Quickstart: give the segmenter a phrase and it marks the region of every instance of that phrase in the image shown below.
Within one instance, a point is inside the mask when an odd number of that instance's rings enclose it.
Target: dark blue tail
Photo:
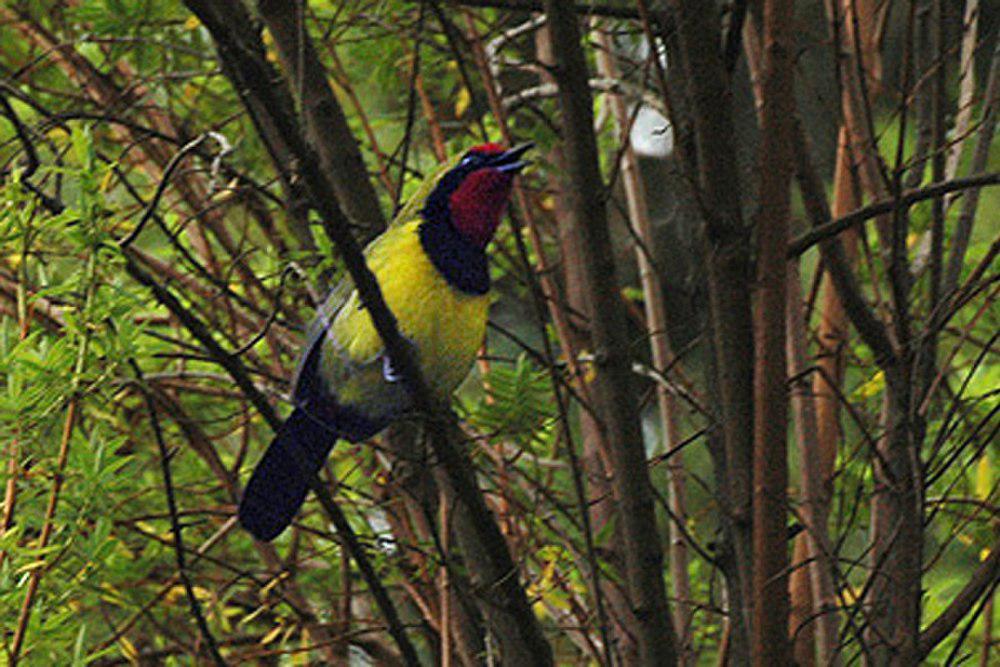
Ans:
[[[337,438],[337,433],[298,407],[284,423],[255,469],[245,489],[239,508],[239,518],[242,525],[259,540],[270,541],[278,535],[289,525],[304,501],[308,488],[308,479],[316,474],[326,459]]]

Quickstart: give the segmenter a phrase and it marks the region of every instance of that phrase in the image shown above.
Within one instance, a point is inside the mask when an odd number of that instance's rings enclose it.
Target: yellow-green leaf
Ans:
[[[458,93],[455,104],[455,117],[461,117],[468,108],[471,102],[471,94],[467,87],[462,86]]]
[[[139,652],[131,641],[126,637],[122,636],[118,640],[122,655],[132,664],[138,664],[139,660]]]
[[[279,624],[262,637],[259,643],[263,646],[268,644],[272,642],[285,630],[284,626]]]
[[[976,468],[975,493],[977,498],[983,500],[987,499],[992,489],[992,467],[989,452],[984,452]]]

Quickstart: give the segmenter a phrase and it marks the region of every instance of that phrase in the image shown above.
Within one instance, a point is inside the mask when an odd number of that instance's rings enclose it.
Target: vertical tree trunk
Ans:
[[[612,486],[618,507],[625,557],[625,578],[636,621],[635,632],[642,664],[659,666],[676,664],[675,635],[670,621],[662,575],[662,550],[657,534],[652,494],[636,402],[630,390],[631,370],[623,307],[620,300],[608,228],[603,182],[600,175],[587,70],[581,47],[576,15],[572,6],[557,0],[547,0],[545,4],[554,57],[554,76],[558,84],[567,170],[566,188],[580,245],[582,265],[581,277],[594,317],[590,324],[595,366],[593,402],[606,438],[612,467]]]
[[[825,519],[829,511],[829,499],[832,495],[833,475],[838,445],[841,433],[839,392],[843,382],[845,351],[849,342],[848,320],[829,274],[825,273],[821,279],[819,319],[817,325],[818,350],[816,364],[818,371],[813,378],[812,395],[816,416],[816,441],[806,454],[817,462],[818,483],[823,486],[822,494],[807,501],[816,503],[814,512]],[[841,127],[834,171],[832,214],[836,218],[861,206],[857,180],[852,172],[852,161],[847,128]],[[810,567],[793,570],[791,585],[791,627],[794,632],[811,619],[816,606],[809,570],[821,566],[814,560]],[[794,656],[799,665],[811,665],[815,660],[815,633],[799,631],[794,646]],[[808,543],[809,536],[802,534],[796,539],[792,563],[797,563],[812,556]],[[844,249],[850,264],[854,264],[856,253],[856,232],[849,231],[844,234]],[[821,655],[818,664],[822,665],[832,657]]]
[[[839,629],[838,602],[833,575],[832,551],[827,526],[830,498],[826,478],[821,471],[822,462],[815,451],[819,438],[817,412],[809,386],[807,349],[808,333],[804,322],[803,303],[797,260],[792,260],[789,265],[786,321],[789,376],[796,378],[792,391],[792,404],[795,417],[795,431],[801,469],[801,511],[806,530],[796,542],[792,574],[790,592],[793,599],[797,592],[801,595],[800,603],[810,606],[796,610],[790,608],[789,629],[793,639],[793,660],[798,666],[816,664],[835,667],[841,663],[837,654]],[[808,634],[809,642],[799,641],[799,634]],[[815,628],[816,632],[803,633],[803,629]],[[808,564],[802,565],[801,560],[807,560]]]
[[[569,312],[564,315],[566,327],[556,329],[565,333],[569,338],[560,342],[564,347],[564,356],[569,357],[579,350],[589,349],[589,326],[586,320],[593,317],[581,274],[584,264],[581,258],[580,239],[571,220],[574,213],[565,191],[558,181],[566,163],[560,145],[554,145],[548,158],[558,171],[551,175],[552,187],[556,194],[554,216],[559,223],[557,229],[566,304]],[[607,446],[598,421],[589,410],[580,408],[578,422],[582,452],[581,462],[586,479],[587,510],[594,534],[600,534],[611,524],[611,536],[602,546],[611,562],[622,563],[625,555],[621,553],[620,527],[613,525],[617,512],[611,481],[611,475],[605,463],[608,459]],[[627,666],[638,664],[639,656],[635,637],[630,629],[635,621],[624,587],[610,577],[600,579],[600,594],[607,600],[609,609],[610,653]],[[549,30],[539,30],[536,34],[538,61],[548,67],[554,63]],[[592,383],[585,372],[574,372],[574,366],[569,366],[582,400],[587,401],[593,392]],[[556,83],[549,71],[543,70],[539,76],[543,83]],[[562,308],[562,304],[553,304],[556,309]]]
[[[791,146],[794,99],[792,62],[793,44],[791,29],[794,6],[793,0],[765,0],[763,22],[763,77],[761,85],[761,126],[759,208],[756,220],[757,240],[757,293],[754,321],[755,325],[753,535],[753,601],[752,650],[753,664],[759,666],[787,664],[789,658],[787,629],[788,605],[787,572],[787,412],[785,323],[789,195],[793,161]]]
[[[751,483],[753,428],[753,349],[750,292],[749,238],[741,213],[730,83],[723,63],[719,41],[720,28],[717,15],[693,0],[673,0],[685,79],[688,87],[698,163],[699,200],[704,214],[710,322],[714,352],[714,400],[717,404],[718,432],[709,437],[721,442],[722,456],[714,456],[719,497],[723,510],[723,526],[727,553],[720,554],[729,589],[732,657],[735,665],[749,662],[748,634],[751,567]]]
[[[328,82],[328,74],[319,59],[305,25],[306,0],[258,0],[258,8],[277,46],[286,77],[298,99],[306,137],[316,152],[326,177],[341,201],[345,214],[360,230],[359,235],[364,241],[383,231],[386,223],[356,139],[350,129],[342,108]]]
[[[622,154],[621,175],[626,197],[630,223],[639,240],[635,252],[643,298],[653,367],[659,371],[667,369],[673,357],[667,335],[667,321],[666,304],[659,276],[648,254],[653,247],[654,241],[645,192],[636,155],[629,142],[629,115],[621,95],[609,92],[608,97],[623,146]],[[674,626],[678,636],[679,656],[682,664],[692,664],[693,658],[690,630],[691,614],[687,603],[691,599],[686,538],[677,522],[686,522],[685,495],[685,471],[682,452],[672,455],[668,463],[670,509],[673,515],[670,522],[668,554],[673,596],[678,602],[673,609]],[[658,383],[655,390],[665,449],[669,451],[679,444],[680,438],[677,411],[673,396],[665,384]],[[596,53],[598,69],[602,76],[617,80],[620,75],[613,56],[613,44],[608,32],[601,30],[597,38],[601,46]]]
[[[817,664],[816,653],[819,649],[819,665],[837,665],[838,619],[835,610],[837,602],[831,567],[827,526],[834,460],[839,431],[836,427],[826,433],[828,449],[823,450],[817,408],[805,373],[808,367],[806,346],[808,334],[804,317],[798,264],[796,259],[789,262],[786,293],[786,344],[789,376],[794,378],[792,404],[795,416],[795,432],[798,445],[801,487],[801,510],[806,530],[796,541],[791,567],[790,584],[789,634],[793,642],[793,660],[798,667],[806,667]],[[745,27],[745,46],[759,112],[762,108],[763,55],[759,31],[760,17],[756,15]],[[845,158],[845,146],[841,143],[834,189],[840,201],[846,193],[855,192]],[[823,323],[840,323],[837,332],[846,332],[846,318],[834,291],[827,291],[824,314],[831,312],[840,317]],[[806,141],[797,113],[793,120],[793,145]],[[843,358],[838,345],[830,355],[821,355],[818,364]],[[831,391],[831,408],[838,405]],[[844,334],[836,339],[844,344]]]
[[[906,666],[919,663],[918,644],[920,615],[923,531],[922,471],[919,459],[919,430],[912,414],[912,383],[914,370],[911,360],[904,358],[885,368],[886,388],[884,417],[887,433],[878,443],[879,457],[874,464],[875,490],[872,505],[872,579],[869,614],[872,624],[870,639],[874,664]]]
[[[912,665],[919,661],[918,641],[920,620],[923,536],[923,475],[920,449],[924,430],[921,417],[917,413],[923,376],[920,358],[933,359],[936,351],[934,323],[918,337],[913,332],[910,299],[913,283],[907,241],[910,229],[908,208],[897,207],[888,225],[888,249],[883,251],[890,291],[891,326],[898,349],[892,358],[880,360],[880,366],[885,375],[883,422],[884,437],[877,444],[878,455],[873,461],[873,491],[871,513],[872,562],[869,603],[871,656],[875,665]],[[940,199],[933,207],[932,244],[936,249],[931,276],[931,309],[935,304],[940,277],[942,211]],[[943,136],[939,90],[935,90],[931,101],[934,144],[941,144]],[[902,189],[902,168],[903,146],[900,142],[892,192],[897,196]],[[913,93],[908,88],[911,80],[909,51],[912,45],[907,43],[902,75],[905,96]],[[933,160],[935,176],[943,175],[944,153],[936,150]],[[911,6],[907,35],[912,35],[915,14]],[[938,48],[935,61],[944,68],[943,54]],[[907,115],[900,116],[901,132],[905,132]]]

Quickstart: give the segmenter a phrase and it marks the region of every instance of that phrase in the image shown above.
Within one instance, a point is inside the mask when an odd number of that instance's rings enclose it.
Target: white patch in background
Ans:
[[[668,119],[656,109],[643,105],[638,109],[630,134],[630,139],[637,156],[662,159],[667,157],[672,153],[674,146],[674,137],[672,128]]]

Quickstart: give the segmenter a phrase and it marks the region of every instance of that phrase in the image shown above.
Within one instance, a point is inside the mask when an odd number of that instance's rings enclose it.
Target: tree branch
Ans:
[[[962,590],[956,595],[942,613],[919,635],[919,656],[922,661],[943,640],[947,637],[982,595],[990,595],[1000,582],[1000,542],[992,546],[989,556],[978,567]]]
[[[879,320],[862,295],[861,289],[846,257],[843,245],[838,238],[827,238],[820,243],[822,256],[837,293],[850,320],[861,336],[863,341],[872,349],[879,364],[882,368],[896,360],[895,350],[885,325]],[[832,218],[823,184],[815,170],[807,138],[803,129],[801,119],[796,114],[793,141],[796,165],[796,177],[807,213],[813,225],[817,226]]]
[[[274,40],[293,92],[298,96],[306,139],[316,151],[322,170],[352,223],[364,230],[363,235],[368,239],[385,229],[386,222],[371,182],[357,142],[349,127],[344,113],[330,86],[327,72],[320,61],[305,24],[307,0],[258,0],[258,8]]]
[[[204,347],[211,358],[221,364],[229,373],[248,399],[268,423],[272,430],[277,431],[281,425],[281,421],[263,394],[257,389],[239,358],[225,351],[212,335],[205,324],[152,276],[139,267],[130,248],[122,248],[126,261],[126,270],[135,280],[151,289],[157,301],[166,307]],[[346,518],[318,478],[313,474],[308,481],[334,525],[346,548],[357,564],[386,620],[390,633],[396,641],[407,664],[419,665],[415,650],[406,636],[392,601],[377,575],[365,551]]]
[[[722,446],[713,453],[719,499],[723,509],[723,525],[726,542],[721,563],[727,578],[732,626],[732,660],[738,664],[748,663],[752,552],[751,481],[753,437],[753,360],[754,354],[750,292],[752,280],[749,228],[743,220],[730,80],[721,52],[719,22],[715,12],[706,11],[703,3],[692,0],[672,0],[697,157],[697,201],[704,219],[704,241],[713,362],[706,372],[714,397],[719,434],[712,438]]]
[[[798,236],[789,243],[787,256],[790,260],[802,254],[812,247],[856,225],[893,211],[898,207],[907,208],[921,201],[936,198],[950,193],[1000,184],[1000,172],[984,174],[956,179],[902,192],[900,197],[873,203],[841,217],[823,222],[818,222],[813,218],[813,228]]]
[[[450,0],[450,4],[472,8],[493,8],[511,11],[521,11],[535,13],[541,13],[545,11],[545,3],[540,0]],[[634,8],[594,4],[588,3],[575,5],[568,11],[583,16],[595,16],[638,21],[641,17],[639,12]],[[669,19],[665,19],[664,23],[670,23]]]
[[[173,538],[173,546],[178,574],[200,633],[207,646],[213,662],[218,666],[227,665],[219,651],[218,644],[209,628],[194,590],[187,570],[184,545],[170,466],[170,456],[163,435],[157,410],[138,363],[133,359],[129,359],[129,364],[135,373],[140,391],[144,397],[154,437],[158,447],[160,463]]]
[[[447,425],[456,421],[447,407],[436,405],[414,356],[400,333],[396,319],[386,304],[378,283],[366,264],[361,248],[351,232],[350,223],[340,207],[337,196],[324,176],[314,153],[304,140],[293,116],[287,113],[288,105],[279,100],[273,82],[276,76],[260,48],[249,48],[232,29],[233,15],[242,15],[242,7],[235,1],[186,0],[186,4],[210,31],[228,76],[245,103],[257,105],[294,157],[301,178],[314,208],[318,211],[326,232],[338,250],[392,362],[400,374],[417,411],[427,416],[434,452],[444,467],[460,501],[472,519],[478,541],[484,549],[485,559],[473,559],[468,566],[482,578],[481,589],[488,598],[484,611],[498,637],[506,660],[526,659],[529,664],[551,665],[551,650],[532,612],[507,545],[475,482],[475,477],[464,458],[447,438]],[[408,640],[389,625],[402,651],[412,653]]]
[[[581,286],[591,310],[591,337],[595,358],[592,398],[606,442],[611,465],[611,484],[617,508],[625,558],[624,577],[636,619],[635,631],[641,664],[663,666],[677,664],[676,637],[670,618],[662,572],[662,550],[658,541],[652,490],[640,426],[638,409],[629,386],[631,371],[627,330],[618,290],[608,226],[604,184],[600,173],[587,66],[580,44],[580,35],[574,10],[559,0],[545,1],[553,60],[552,74],[558,86],[567,173],[565,188],[571,214],[567,231],[579,240]]]
[[[793,58],[793,0],[764,0],[762,21],[763,63],[760,90],[759,208],[755,218],[757,242],[757,293],[754,314],[755,366],[754,370],[753,533],[753,621],[751,625],[752,659],[754,665],[776,665],[789,663],[788,620],[789,614],[787,528],[788,454],[787,450],[788,404],[785,319],[788,264],[784,257],[788,239],[791,176],[794,166],[791,143],[795,112]]]
[[[983,109],[979,132],[970,167],[970,174],[979,174],[987,167],[989,156],[998,119],[997,105],[1000,100],[1000,40],[996,40],[983,101]],[[952,250],[949,256],[941,293],[946,296],[957,286],[971,234],[979,199],[979,189],[965,194],[959,219],[956,223],[951,241]]]

